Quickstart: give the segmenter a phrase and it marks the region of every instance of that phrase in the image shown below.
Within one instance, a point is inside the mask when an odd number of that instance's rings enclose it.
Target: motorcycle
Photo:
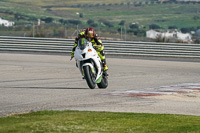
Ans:
[[[91,42],[84,38],[82,38],[78,40],[77,47],[76,46],[74,57],[76,61],[76,65],[79,69],[83,77],[83,79],[85,79],[90,89],[94,89],[96,87],[96,83],[98,87],[104,89],[102,88],[107,88],[108,84],[108,77],[104,74],[102,61],[101,60],[93,46]]]

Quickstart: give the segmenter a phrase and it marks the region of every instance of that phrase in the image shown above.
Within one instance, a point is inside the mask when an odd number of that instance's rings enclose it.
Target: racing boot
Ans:
[[[108,72],[107,74],[108,68],[106,64],[103,65],[104,69],[103,71],[105,72],[103,72],[105,76],[108,76]]]
[[[106,59],[102,60],[103,66],[103,71],[105,72],[103,72],[105,76],[108,76],[107,70],[108,72],[108,66],[106,64],[106,60],[104,60]]]
[[[108,69],[107,65],[105,64],[102,66],[104,67],[104,71],[107,71]]]

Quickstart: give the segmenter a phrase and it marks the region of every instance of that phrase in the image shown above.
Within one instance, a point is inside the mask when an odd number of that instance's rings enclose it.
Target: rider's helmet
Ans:
[[[90,27],[86,29],[85,32],[85,37],[87,38],[91,38],[95,37],[95,32],[93,28]]]
[[[85,32],[86,29],[81,29],[81,32]]]

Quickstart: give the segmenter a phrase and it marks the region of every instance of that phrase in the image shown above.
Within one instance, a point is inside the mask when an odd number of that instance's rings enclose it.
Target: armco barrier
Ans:
[[[103,40],[103,44],[105,45],[105,51],[107,55],[119,55],[126,56],[124,55],[137,56],[143,56],[162,57],[173,57],[200,58],[200,44],[193,44],[171,43],[165,43],[147,42],[143,42],[121,41],[113,41]],[[20,37],[0,36],[0,51],[11,51],[32,52],[42,52],[63,53],[71,53],[71,50],[73,46],[74,40],[72,39],[47,38],[42,38]]]

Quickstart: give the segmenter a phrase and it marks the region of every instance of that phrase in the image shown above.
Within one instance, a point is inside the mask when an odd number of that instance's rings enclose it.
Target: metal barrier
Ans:
[[[165,43],[147,42],[143,42],[121,41],[114,41],[102,40],[104,45],[105,45],[105,53],[108,55],[120,55],[124,56],[128,55],[133,56],[142,56],[163,57],[174,57],[193,58],[200,58],[200,44],[194,44],[172,43]],[[11,51],[32,52],[43,52],[64,53],[70,53],[74,43],[74,39],[70,39],[48,38],[40,38],[22,37],[0,36],[0,51]]]

